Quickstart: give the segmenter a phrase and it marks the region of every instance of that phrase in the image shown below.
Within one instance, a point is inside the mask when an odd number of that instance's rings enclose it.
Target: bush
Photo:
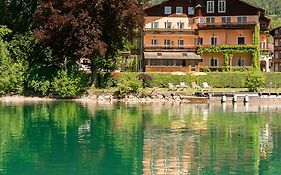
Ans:
[[[26,66],[24,66],[24,62],[22,61],[13,62],[7,49],[7,43],[3,41],[0,36],[0,93],[1,95],[6,94],[18,94],[22,93],[24,89],[24,85],[26,70]]]
[[[144,87],[142,88],[151,87],[150,82],[152,81],[152,77],[151,76],[147,74],[142,73],[138,75],[137,74],[137,78],[141,81],[142,81],[142,87]]]
[[[28,88],[37,93],[44,96],[48,94],[48,93],[52,91],[52,85],[53,77],[57,74],[58,70],[58,68],[54,66],[33,66],[29,71],[27,78],[27,83],[26,83]]]
[[[251,73],[250,71],[246,77],[245,85],[246,85],[249,91],[252,91],[257,92],[259,88],[263,86],[265,82],[265,78],[263,74],[261,72],[253,71]]]
[[[52,84],[55,95],[56,94],[64,98],[73,97],[80,94],[80,93],[84,91],[88,84],[88,80],[87,75],[79,71],[78,71],[76,67],[74,69],[73,67],[69,69],[70,70],[64,69],[59,71],[57,75],[54,79]]]
[[[138,76],[125,76],[118,79],[118,86],[117,84],[118,90],[118,95],[120,98],[124,98],[127,94],[132,93],[137,93],[141,87],[142,83],[137,77]]]

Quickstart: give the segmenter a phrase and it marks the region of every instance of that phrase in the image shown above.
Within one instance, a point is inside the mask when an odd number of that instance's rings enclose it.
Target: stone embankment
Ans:
[[[196,97],[189,95],[184,95],[174,92],[169,92],[165,93],[152,93],[146,96],[145,96],[138,94],[129,94],[122,98],[117,98],[119,97],[111,93],[103,94],[95,95],[97,94],[86,95],[76,100],[86,100],[105,101],[111,101],[130,102],[154,102],[158,101],[165,102],[173,102],[192,103],[208,103],[209,99],[205,97]]]

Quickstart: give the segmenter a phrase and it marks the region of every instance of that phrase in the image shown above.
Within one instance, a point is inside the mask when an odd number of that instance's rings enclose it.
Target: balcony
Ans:
[[[161,51],[165,50],[176,51],[186,51],[195,52],[197,48],[197,46],[189,46],[185,45],[181,46],[177,45],[146,45],[148,46],[144,46],[144,50],[147,51]]]
[[[257,23],[255,22],[240,23],[236,22],[231,22],[233,23],[199,23],[198,25],[198,29],[204,30],[205,29],[251,29],[255,27]]]
[[[148,66],[148,64],[145,68],[145,71],[148,72],[198,72],[200,71],[200,67],[199,65],[193,66],[189,65],[184,67],[182,66]]]
[[[185,29],[169,28],[147,28],[145,29],[144,30],[144,34],[180,34],[191,35],[195,35],[197,34],[195,30],[191,29]]]

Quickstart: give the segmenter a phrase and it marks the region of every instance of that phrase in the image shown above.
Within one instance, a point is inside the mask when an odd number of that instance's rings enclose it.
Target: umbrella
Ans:
[[[192,73],[192,75],[196,76],[207,75],[207,73],[203,72],[194,72],[196,73]]]
[[[185,73],[183,72],[174,72],[170,74],[174,75],[185,75]]]

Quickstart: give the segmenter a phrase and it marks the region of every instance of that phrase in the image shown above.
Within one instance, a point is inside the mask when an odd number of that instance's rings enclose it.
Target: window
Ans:
[[[151,28],[159,28],[159,22],[152,22],[151,24]]]
[[[247,17],[245,16],[238,16],[237,18],[237,22],[240,23],[247,23]]]
[[[237,66],[245,66],[245,62],[244,59],[239,58],[237,61]]]
[[[221,13],[225,13],[226,11],[226,1],[224,0],[219,0],[218,3],[218,12]]]
[[[188,7],[188,15],[194,15],[194,7]]]
[[[238,39],[238,45],[244,45],[245,43],[245,37],[243,37],[239,36]]]
[[[172,60],[166,59],[168,60],[163,60],[163,65],[166,66],[174,66],[175,65],[174,60]]]
[[[218,60],[217,59],[212,57],[210,61],[210,66],[218,66]]]
[[[184,22],[177,22],[177,28],[180,29],[184,29]]]
[[[214,13],[214,1],[207,1],[207,13]]]
[[[150,64],[150,66],[157,66],[161,65],[161,60],[149,60]]]
[[[221,18],[223,24],[224,23],[231,23],[231,17],[229,16],[225,16]]]
[[[184,44],[184,40],[183,39],[179,39],[178,41],[178,45],[181,46],[185,45]]]
[[[172,22],[167,22],[169,21],[165,22],[165,28],[167,29],[171,29],[172,27]]]
[[[216,36],[212,36],[211,39],[211,45],[217,45],[218,43],[218,38]]]
[[[176,7],[176,14],[182,14],[183,12],[183,7]]]
[[[203,45],[203,38],[195,38],[194,41],[194,45]]]
[[[172,44],[171,40],[167,39],[164,40],[164,45],[171,45]]]
[[[263,50],[267,49],[266,42],[264,41],[260,43],[260,48]]]
[[[281,39],[275,39],[274,44],[274,46],[281,46]]]
[[[158,45],[158,40],[155,38],[154,37],[151,41],[151,44],[154,45]]]
[[[277,28],[275,31],[275,35],[278,35],[279,33]]]
[[[206,22],[207,26],[206,24],[207,27],[212,27],[214,25],[215,21],[215,17],[206,17]]]
[[[164,10],[164,14],[171,14],[172,12],[171,13],[172,10],[171,6],[165,6]]]

